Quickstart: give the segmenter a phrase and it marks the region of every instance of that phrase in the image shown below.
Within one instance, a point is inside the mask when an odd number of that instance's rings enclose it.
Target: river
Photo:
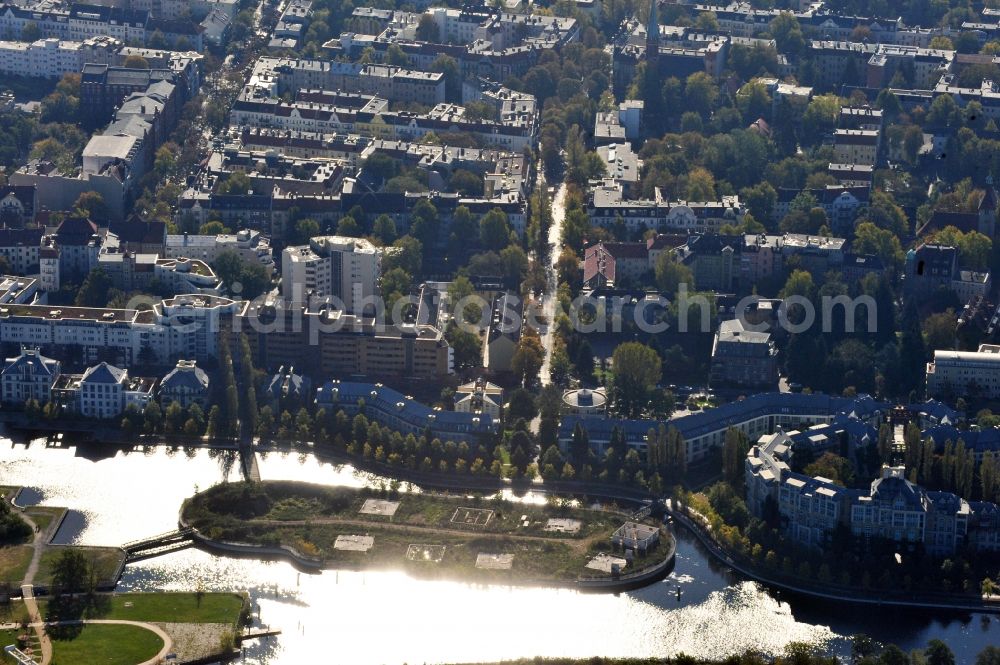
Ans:
[[[668,579],[638,591],[619,594],[584,594],[564,589],[491,587],[453,582],[415,580],[401,573],[329,571],[317,576],[298,572],[288,564],[218,557],[193,549],[128,566],[119,585],[120,590],[183,590],[201,586],[207,590],[249,591],[263,623],[282,630],[282,636],[248,647],[243,662],[253,665],[300,665],[304,663],[371,663],[471,662],[534,656],[664,656],[682,652],[713,658],[749,649],[778,654],[789,641],[815,641],[842,655],[849,653],[849,635],[860,631],[910,650],[936,637],[948,642],[960,662],[970,662],[985,645],[1000,642],[1000,621],[979,615],[933,617],[923,613],[853,607],[774,595],[718,566],[685,534],[680,532],[676,566]],[[28,446],[0,439],[0,484],[31,486],[42,504],[72,507],[74,517],[57,534],[61,541],[92,545],[112,545],[174,529],[181,499],[237,473],[224,459],[205,450],[169,452],[165,447],[127,453],[90,446],[81,449],[47,447],[39,440]],[[321,463],[311,456],[270,454],[260,460],[261,477],[360,486],[381,481],[348,467]]]

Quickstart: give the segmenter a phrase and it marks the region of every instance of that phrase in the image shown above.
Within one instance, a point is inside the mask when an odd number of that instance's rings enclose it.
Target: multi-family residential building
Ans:
[[[61,363],[57,360],[45,357],[36,350],[24,348],[18,356],[6,359],[4,367],[0,374],[0,400],[5,404],[21,406],[29,399],[35,399],[41,406],[50,400],[52,388],[61,373]]]
[[[438,56],[444,54],[451,56],[458,62],[465,77],[483,77],[495,81],[503,81],[513,76],[523,76],[545,52],[575,41],[580,34],[580,25],[575,19],[526,13],[509,13],[483,6],[475,7],[468,6],[460,10],[441,7],[429,8],[426,12],[434,22],[437,35],[417,35],[421,14],[397,10],[385,10],[361,7],[355,9],[351,22],[354,32],[345,32],[323,45],[336,59],[347,58],[356,61],[366,53],[372,53],[376,62],[384,62],[390,44],[399,47],[407,57],[410,66],[426,71]]]
[[[645,242],[602,242],[585,249],[583,283],[587,288],[610,288],[624,286],[630,284],[638,286],[645,275],[650,272],[649,251]]]
[[[870,196],[870,188],[866,186],[849,186],[829,185],[821,189],[780,189],[771,216],[772,221],[778,222],[790,212],[792,202],[801,194],[807,194],[813,197],[826,214],[832,230],[837,233],[848,233],[853,230],[860,212],[868,204]]]
[[[238,303],[229,299],[207,295],[182,295],[160,301],[152,309],[142,310],[15,304],[0,304],[0,343],[17,348],[23,345],[40,349],[44,353],[59,358],[69,352],[84,362],[95,362],[101,358],[111,356],[118,364],[129,365],[144,361],[152,363],[173,363],[182,358],[205,360],[217,357],[218,345],[223,319],[236,311]]]
[[[879,130],[863,129],[837,129],[834,133],[834,157],[839,163],[856,164],[876,164],[879,158],[880,134]]]
[[[503,407],[503,391],[501,387],[480,378],[474,381],[461,385],[455,389],[455,411],[465,413],[484,413],[490,415],[494,421],[499,421]]]
[[[164,258],[179,258],[183,257],[200,260],[210,264],[214,263],[221,253],[233,252],[246,262],[257,262],[269,268],[274,266],[274,258],[269,239],[258,231],[250,229],[243,229],[234,234],[206,235],[179,234],[166,236],[163,254]]]
[[[0,228],[0,254],[8,263],[13,273],[25,275],[38,273],[40,252],[44,229],[39,227],[21,229],[17,228]]]
[[[696,234],[689,237],[686,244],[677,250],[678,259],[690,268],[694,279],[694,286],[700,290],[712,290],[732,293],[739,282],[741,267],[741,254],[744,242],[744,236],[726,236],[715,234]]]
[[[748,454],[745,465],[748,509],[756,516],[765,515],[769,501],[779,512],[783,530],[798,543],[812,547],[824,547],[839,528],[845,527],[863,543],[877,540],[893,542],[901,545],[922,543],[930,555],[941,557],[951,555],[969,545],[989,551],[996,549],[995,539],[975,532],[993,525],[991,504],[972,504],[951,493],[928,491],[905,479],[905,468],[884,466],[880,477],[872,482],[868,490],[847,489],[826,478],[808,476],[790,471],[791,448],[812,445],[811,437],[801,432],[780,430],[775,433],[761,437]],[[876,438],[868,436],[863,445],[873,445]],[[896,425],[896,437],[902,438],[902,425]]]
[[[430,324],[392,324],[367,316],[351,315],[327,302],[315,301],[300,305],[281,299],[268,298],[262,302],[243,302],[233,322],[234,331],[247,333],[258,366],[270,368],[289,366],[306,369],[312,375],[366,376],[383,378],[396,377],[432,380],[441,380],[454,372],[453,352],[440,329]]]
[[[365,239],[337,236],[320,236],[311,239],[309,245],[286,247],[282,254],[282,280],[281,291],[284,298],[301,304],[311,297],[326,298],[333,297],[343,304],[342,309],[349,314],[361,314],[365,309],[374,310],[374,298],[377,294],[381,272],[381,250]]]
[[[736,319],[721,322],[714,339],[711,358],[710,379],[713,385],[772,388],[777,384],[778,374],[777,351],[769,333],[746,329],[740,320]]]
[[[744,211],[738,196],[723,196],[720,201],[702,202],[678,201],[672,202],[665,200],[657,188],[654,199],[626,199],[622,183],[609,179],[591,189],[587,211],[593,224],[610,230],[621,223],[630,234],[637,234],[649,229],[693,233],[717,233],[725,224],[736,225],[742,222]]]
[[[302,90],[325,90],[376,96],[392,102],[414,103],[432,106],[445,101],[445,79],[442,73],[405,69],[398,66],[341,62],[336,61],[262,57],[255,64],[244,94],[249,97],[259,96],[276,97],[286,94],[294,94]]]
[[[61,375],[53,388],[53,398],[61,407],[65,411],[78,414],[84,417],[104,420],[114,418],[122,414],[130,405],[141,411],[153,400],[156,379],[144,377],[130,377],[128,370],[103,362],[88,368],[82,375],[65,374]]]
[[[760,393],[715,408],[671,419],[667,425],[675,427],[685,440],[687,462],[693,463],[705,458],[723,445],[727,428],[733,427],[755,440],[780,428],[790,430],[828,423],[846,431],[856,427],[865,431],[856,433],[859,438],[878,435],[868,432],[869,427],[880,423],[889,407],[866,395],[851,399],[820,394]],[[629,448],[645,456],[649,431],[660,428],[661,422],[653,419],[639,420],[567,415],[562,418],[558,438],[560,447],[564,449],[571,444],[574,429],[578,423],[587,431],[591,447],[599,454],[603,454],[615,430],[622,434]]]
[[[520,152],[533,144],[536,137],[537,115],[534,111],[505,116],[501,121],[482,119],[474,120],[467,116],[464,107],[448,103],[437,104],[430,112],[421,114],[390,111],[386,100],[369,96],[314,92],[300,95],[296,101],[286,102],[276,98],[248,97],[242,93],[232,107],[230,114],[230,123],[235,126],[259,126],[287,130],[333,134],[356,133],[384,139],[417,140],[432,133],[436,134],[456,132],[468,133],[485,144],[497,146],[510,151]]]
[[[57,79],[68,73],[78,73],[86,63],[110,63],[122,45],[121,41],[108,37],[91,38],[81,42],[75,41],[64,41],[53,37],[32,42],[0,41],[0,73],[28,78],[42,78]]]
[[[498,296],[493,304],[489,328],[484,351],[484,366],[492,373],[511,371],[513,358],[518,346],[523,330],[523,305],[519,297],[513,294],[504,293]]]
[[[404,435],[422,436],[429,431],[433,437],[445,442],[465,442],[471,445],[487,440],[496,433],[499,423],[498,419],[486,412],[468,411],[449,411],[429,407],[382,384],[349,382],[334,380],[326,383],[317,390],[316,405],[330,412],[342,410],[349,416],[354,416],[362,410],[367,418]]]
[[[906,253],[903,288],[908,294],[927,295],[939,289],[948,289],[953,291],[962,299],[967,301],[978,296],[985,296],[991,288],[991,277],[989,272],[970,271],[960,268],[958,250],[953,247],[924,243]]]
[[[197,367],[196,360],[178,360],[176,367],[162,378],[159,388],[159,397],[161,402],[165,407],[176,401],[184,409],[194,404],[204,408],[208,401],[210,381],[208,374],[202,369]]]
[[[29,225],[34,222],[37,205],[37,192],[34,186],[15,186],[7,185],[0,188],[0,230],[11,228],[17,229]]]
[[[124,8],[74,3],[59,7],[44,4],[37,8],[16,3],[6,3],[0,6],[0,34],[11,36],[16,39],[22,39],[23,30],[30,25],[35,27],[42,38],[53,38],[64,40],[83,41],[90,38],[109,37],[125,43],[145,43],[150,20],[149,12]]]
[[[973,396],[988,399],[1000,398],[1000,346],[989,344],[982,344],[976,352],[938,349],[934,351],[934,360],[926,365],[927,394],[931,397],[946,397]]]

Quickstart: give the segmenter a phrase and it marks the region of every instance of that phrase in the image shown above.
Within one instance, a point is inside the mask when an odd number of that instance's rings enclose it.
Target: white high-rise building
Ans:
[[[381,250],[365,239],[339,236],[319,236],[311,239],[309,245],[287,247],[282,253],[282,276],[281,291],[283,297],[297,303],[305,303],[311,294],[321,298],[334,297],[343,303],[344,311],[353,314],[363,312],[366,304],[363,300],[372,298],[378,294],[381,260]]]

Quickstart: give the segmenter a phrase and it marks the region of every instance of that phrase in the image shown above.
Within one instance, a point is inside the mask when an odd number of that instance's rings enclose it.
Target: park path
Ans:
[[[39,641],[41,653],[41,665],[49,665],[52,658],[52,644],[45,630],[33,593],[33,582],[40,565],[40,561],[50,530],[58,521],[54,519],[46,530],[40,529],[35,521],[28,515],[24,509],[20,509],[20,515],[31,528],[34,534],[32,545],[33,549],[33,555],[22,582],[22,598],[33,628]],[[12,501],[11,506],[15,507]]]

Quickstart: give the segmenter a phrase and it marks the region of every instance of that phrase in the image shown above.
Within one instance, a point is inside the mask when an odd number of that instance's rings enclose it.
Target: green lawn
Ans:
[[[61,516],[67,509],[59,507],[37,506],[26,509],[26,513],[38,526],[44,532],[51,525],[53,521]]]
[[[124,625],[86,625],[79,632],[73,631],[71,639],[61,639],[53,637],[53,654],[52,665],[75,665],[85,663],[89,665],[135,665],[155,656],[163,646],[163,640],[154,633],[141,627]]]
[[[0,581],[9,582],[12,586],[19,587],[30,563],[33,552],[33,547],[26,545],[0,547]]]
[[[111,608],[107,615],[98,618],[123,619],[151,622],[201,623],[234,623],[238,620],[243,604],[242,598],[238,594],[224,593],[204,593],[199,603],[196,593],[131,593],[115,595],[112,599]]]
[[[119,619],[146,622],[186,623],[219,623],[236,624],[244,602],[240,595],[229,593],[204,593],[199,603],[196,593],[186,592],[172,593],[126,593],[109,596],[102,595],[97,598],[110,602],[98,602],[82,611],[82,617],[88,619]],[[39,601],[40,610],[44,617],[48,615],[48,601]]]
[[[114,576],[120,561],[124,555],[121,549],[114,548],[92,547],[74,547],[81,551],[95,568],[97,580],[102,581],[111,580]],[[42,555],[37,576],[35,582],[39,584],[47,584],[51,579],[53,568],[66,546],[48,546]]]

